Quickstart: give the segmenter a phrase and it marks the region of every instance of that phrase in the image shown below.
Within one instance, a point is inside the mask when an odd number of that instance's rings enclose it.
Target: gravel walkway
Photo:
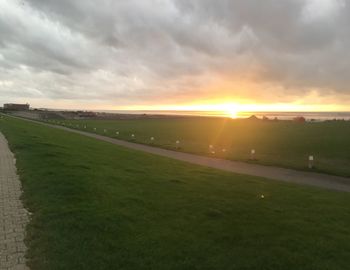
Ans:
[[[21,270],[28,269],[25,264],[25,257],[26,247],[24,243],[25,231],[25,227],[29,220],[28,212],[24,208],[20,199],[21,193],[21,184],[18,176],[16,172],[15,161],[14,156],[8,146],[7,141],[4,136],[0,132],[0,270]]]
[[[159,148],[135,143],[128,142],[100,135],[79,130],[72,129],[65,127],[13,116],[11,117],[19,119],[75,133],[125,147],[166,157],[191,163],[204,166],[231,172],[261,177],[275,180],[319,187],[337,191],[350,192],[350,178],[311,172],[301,171],[271,166],[266,166],[241,162],[220,159],[191,154],[169,150]]]

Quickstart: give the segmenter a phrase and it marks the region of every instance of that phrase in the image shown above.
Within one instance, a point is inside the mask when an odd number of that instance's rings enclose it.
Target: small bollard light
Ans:
[[[133,140],[135,137],[135,135],[133,134],[131,136]]]
[[[119,131],[115,131],[117,132],[114,134],[119,135]]]
[[[180,143],[180,141],[178,139],[176,142],[176,148],[179,149]]]
[[[156,139],[153,137],[151,137],[150,140],[153,141]]]
[[[261,195],[260,198],[263,199],[266,197],[263,195]]]
[[[88,128],[86,127],[88,126],[84,125],[84,129]]]
[[[95,126],[94,131],[96,131],[97,130]]]
[[[108,132],[106,131],[108,130],[104,129],[104,133]]]
[[[308,165],[309,169],[312,169],[314,166],[314,156],[310,155],[309,157],[309,161]]]

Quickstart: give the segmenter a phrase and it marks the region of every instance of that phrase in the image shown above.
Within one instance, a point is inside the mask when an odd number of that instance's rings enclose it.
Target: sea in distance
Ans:
[[[224,111],[186,111],[164,110],[96,110],[96,112],[114,113],[123,114],[138,114],[153,115],[192,116],[223,117],[240,118],[247,118],[253,115],[259,118],[263,118],[264,116],[270,119],[274,119],[277,118],[281,120],[291,120],[296,117],[303,117],[307,120],[323,121],[328,120],[350,120],[350,112],[238,112],[235,117],[233,117]]]

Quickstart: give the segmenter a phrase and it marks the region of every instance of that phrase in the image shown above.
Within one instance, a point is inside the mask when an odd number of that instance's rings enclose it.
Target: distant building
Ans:
[[[95,117],[97,116],[97,113],[90,111],[78,111],[77,113],[78,117],[84,118]]]
[[[251,115],[248,119],[249,120],[254,120],[252,121],[259,120],[259,118],[255,115]]]
[[[29,110],[30,106],[29,104],[20,104],[6,103],[8,104],[4,104],[3,108],[5,109],[3,110],[13,110],[20,111]]]

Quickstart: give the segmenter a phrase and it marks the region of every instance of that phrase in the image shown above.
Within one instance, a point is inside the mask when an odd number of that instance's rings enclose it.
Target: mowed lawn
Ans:
[[[300,124],[290,121],[261,121],[239,120],[220,118],[191,118],[167,119],[117,120],[74,120],[70,121],[54,120],[56,124],[60,123],[72,128],[84,130],[122,139],[145,144],[153,144],[160,147],[172,149],[176,148],[176,140],[180,141],[181,151],[234,160],[248,161],[253,148],[256,152],[256,162],[265,165],[273,165],[304,170],[308,170],[308,156],[313,155],[315,159],[315,171],[344,176],[350,176],[350,121],[337,121]],[[150,141],[153,136],[155,141]]]
[[[25,204],[33,214],[28,230],[27,240],[29,261],[32,270],[125,269],[297,269],[347,269],[350,264],[350,193],[333,192],[321,189],[290,184],[259,178],[233,174],[193,165],[127,149],[93,139],[33,123],[6,117],[0,120],[0,131],[5,134],[16,157],[18,170],[23,184]]]

